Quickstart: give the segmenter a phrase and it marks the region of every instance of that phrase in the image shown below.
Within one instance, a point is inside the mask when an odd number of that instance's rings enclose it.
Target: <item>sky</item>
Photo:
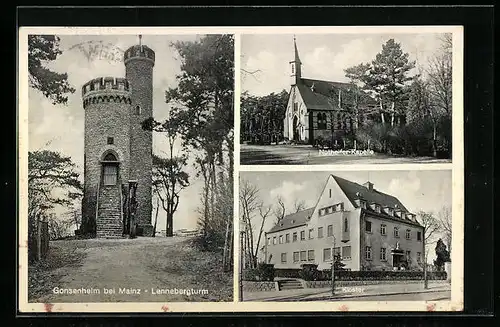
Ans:
[[[440,38],[443,34],[405,34],[300,34],[295,36],[300,59],[302,63],[302,76],[306,78],[343,82],[349,82],[344,73],[344,69],[362,63],[371,62],[382,49],[382,45],[388,40],[392,38],[401,45],[403,51],[409,53],[410,60],[416,60],[418,67],[425,67],[429,59],[440,49],[441,43]],[[290,71],[289,62],[294,59],[293,35],[284,34],[276,35],[243,35],[241,41],[241,53],[242,79],[241,84],[242,90],[257,96],[261,96],[284,90],[290,91]],[[243,71],[252,72],[257,70],[261,71],[249,75]]]
[[[375,189],[387,194],[397,197],[410,212],[417,213],[421,211],[438,213],[444,205],[452,208],[452,179],[451,170],[424,170],[398,171],[345,171],[313,172],[308,171],[294,172],[240,172],[240,186],[243,180],[247,180],[259,189],[259,197],[266,205],[275,205],[277,196],[281,195],[288,211],[292,208],[297,199],[305,201],[307,208],[313,207],[320,195],[329,175],[332,174],[359,184],[363,184],[368,181],[372,182]],[[275,222],[274,216],[266,221],[265,230],[269,230]]]
[[[84,138],[84,111],[81,98],[81,86],[91,79],[104,76],[125,77],[125,68],[121,57],[124,51],[133,45],[138,44],[139,40],[137,35],[116,35],[112,36],[100,35],[60,35],[60,48],[63,53],[54,61],[47,66],[58,72],[67,72],[69,82],[76,92],[70,95],[67,105],[54,105],[38,91],[30,88],[29,93],[29,151],[44,149],[58,151],[65,155],[70,156],[75,164],[83,182]],[[180,36],[168,35],[144,35],[141,42],[153,49],[156,54],[156,58],[153,74],[153,114],[155,119],[162,120],[168,116],[169,107],[165,102],[164,91],[177,86],[176,75],[180,73],[180,58],[170,44],[178,40],[191,41],[198,39],[203,36],[197,35],[184,35]],[[191,229],[196,227],[197,221],[196,209],[199,205],[199,196],[203,182],[194,178],[194,171],[193,167],[187,167],[191,175],[191,186],[182,191],[178,210],[174,217],[174,230],[185,228]],[[167,149],[166,144],[161,135],[153,134],[153,153],[160,154]],[[85,55],[92,46],[87,43],[93,41],[98,53],[103,48],[103,54],[90,56]],[[158,222],[158,230],[165,229],[165,217],[164,212],[160,211]],[[108,54],[115,54],[114,58]]]

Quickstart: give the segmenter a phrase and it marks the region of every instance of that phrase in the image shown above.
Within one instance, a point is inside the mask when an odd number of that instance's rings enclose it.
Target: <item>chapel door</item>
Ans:
[[[293,140],[297,142],[299,141],[299,137],[298,122],[298,117],[296,116],[294,116],[293,123]]]

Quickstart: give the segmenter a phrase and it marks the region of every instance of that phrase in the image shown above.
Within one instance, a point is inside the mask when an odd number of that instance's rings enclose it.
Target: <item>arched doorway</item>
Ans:
[[[293,121],[293,140],[296,142],[300,141],[299,140],[299,134],[298,117],[296,116],[294,116]]]

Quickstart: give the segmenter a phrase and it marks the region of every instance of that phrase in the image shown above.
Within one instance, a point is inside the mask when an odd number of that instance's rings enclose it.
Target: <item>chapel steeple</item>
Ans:
[[[298,50],[297,48],[295,34],[294,37],[294,60],[290,62],[291,76],[291,86],[295,85],[300,82],[301,76],[301,62],[299,56]]]

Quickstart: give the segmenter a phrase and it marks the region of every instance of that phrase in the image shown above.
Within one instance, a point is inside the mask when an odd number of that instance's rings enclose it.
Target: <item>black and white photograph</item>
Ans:
[[[252,171],[240,172],[239,188],[240,214],[240,300],[264,302],[275,301],[324,301],[328,302],[361,301],[429,301],[451,301],[452,205],[452,172],[447,170],[345,171],[260,172]]]
[[[245,165],[339,164],[432,163],[450,163],[452,156],[452,137],[453,35],[449,32],[418,33],[418,27],[411,32],[402,33],[388,28],[382,33],[372,32],[321,34],[241,34],[240,164]]]
[[[117,32],[60,28],[47,31],[42,28],[25,36],[27,53],[21,53],[20,61],[27,60],[27,88],[26,127],[27,196],[21,204],[20,237],[27,259],[20,267],[21,299],[27,296],[28,303],[45,303],[47,312],[56,303],[127,302],[216,302],[233,301],[233,218],[234,36],[230,34],[180,34]],[[170,311],[168,305],[157,305],[159,311]]]

